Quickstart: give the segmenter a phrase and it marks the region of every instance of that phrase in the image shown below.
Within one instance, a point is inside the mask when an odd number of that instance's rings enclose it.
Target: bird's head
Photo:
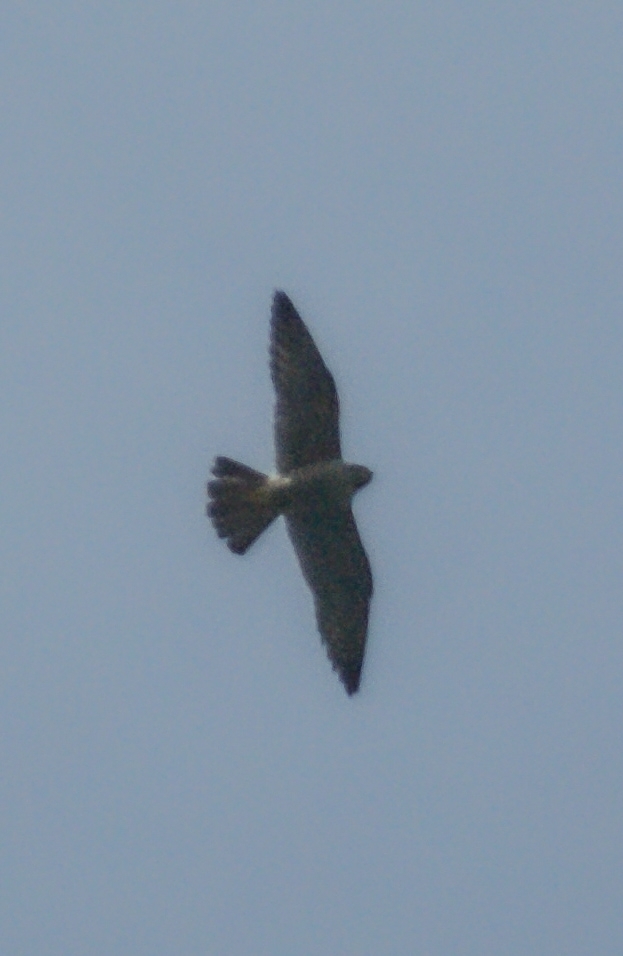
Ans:
[[[353,493],[368,484],[371,480],[373,476],[373,472],[365,466],[353,464],[348,464],[348,470],[349,478]]]

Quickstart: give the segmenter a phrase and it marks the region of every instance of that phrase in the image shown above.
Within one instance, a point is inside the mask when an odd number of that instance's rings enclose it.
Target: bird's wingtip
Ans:
[[[347,670],[343,670],[340,674],[341,679],[348,695],[351,696],[358,692],[360,686],[361,674],[361,665],[359,667]]]

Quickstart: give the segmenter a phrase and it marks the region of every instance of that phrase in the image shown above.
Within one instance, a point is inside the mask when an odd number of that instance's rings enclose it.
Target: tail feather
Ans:
[[[216,457],[212,471],[216,479],[208,482],[209,501],[206,510],[220,538],[227,538],[228,547],[235,553],[242,555],[277,516],[279,512],[266,490],[269,479],[264,474],[226,457]]]

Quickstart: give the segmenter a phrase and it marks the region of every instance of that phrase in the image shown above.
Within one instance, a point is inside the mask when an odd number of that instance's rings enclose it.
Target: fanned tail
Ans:
[[[207,486],[209,498],[206,511],[214,526],[219,537],[227,539],[227,544],[232,552],[243,555],[251,545],[278,515],[279,511],[268,492],[269,479],[266,475],[229,458],[216,457],[212,471],[216,479],[209,481]]]

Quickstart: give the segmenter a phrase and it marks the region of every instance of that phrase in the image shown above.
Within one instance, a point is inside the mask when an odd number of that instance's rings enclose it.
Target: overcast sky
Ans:
[[[623,5],[605,0],[486,2],[127,0],[9,2],[1,16],[0,495],[0,951],[8,956],[610,956],[620,956],[623,933]],[[241,559],[219,542],[204,515],[205,481],[216,453],[272,469],[272,392],[267,364],[269,301],[276,286],[293,296],[336,379],[341,396],[344,455],[376,473],[354,506],[376,579],[362,691],[350,700],[330,667],[315,628],[312,603],[280,521]]]

